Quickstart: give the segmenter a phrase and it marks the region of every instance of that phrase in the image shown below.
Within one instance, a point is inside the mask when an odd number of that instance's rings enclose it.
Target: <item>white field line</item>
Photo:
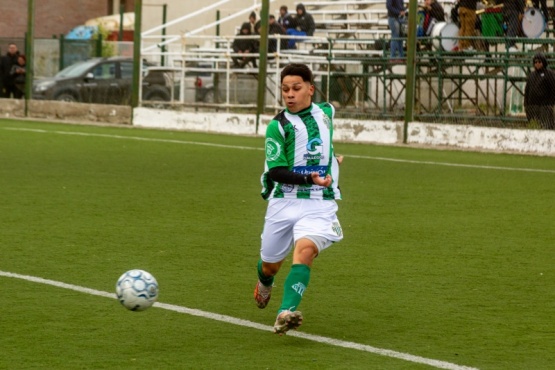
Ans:
[[[182,140],[163,139],[157,138],[151,138],[136,136],[116,135],[78,132],[35,129],[12,127],[1,127],[5,130],[24,131],[40,133],[45,133],[67,135],[113,138],[114,139],[132,140],[152,142],[159,142],[181,144],[206,146],[224,148],[247,150],[264,150],[263,148],[257,147],[230,145],[202,142],[198,142]],[[496,166],[478,165],[454,163],[449,163],[430,161],[424,161],[401,159],[381,157],[354,155],[347,155],[344,157],[403,163],[422,164],[441,166],[469,168],[511,171],[547,173],[555,173],[555,170]]]
[[[464,366],[433,359],[431,359],[391,350],[378,348],[367,345],[315,335],[294,331],[288,333],[288,336],[293,336],[321,343],[375,354],[398,359],[410,362],[422,364],[441,369],[458,370],[477,370],[476,368]],[[190,315],[264,331],[272,331],[273,327],[233,317],[175,305],[156,302],[153,306],[159,308]],[[108,298],[116,299],[115,293],[110,293],[93,289],[43,278],[2,271],[0,269],[0,276],[19,279],[36,283],[45,284],[78,292]]]

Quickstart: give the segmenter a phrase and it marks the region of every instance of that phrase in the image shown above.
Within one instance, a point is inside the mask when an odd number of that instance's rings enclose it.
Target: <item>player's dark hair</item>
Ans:
[[[281,83],[283,80],[286,76],[299,76],[306,82],[313,83],[313,76],[312,72],[308,66],[304,64],[293,63],[288,65],[282,70],[281,75]]]

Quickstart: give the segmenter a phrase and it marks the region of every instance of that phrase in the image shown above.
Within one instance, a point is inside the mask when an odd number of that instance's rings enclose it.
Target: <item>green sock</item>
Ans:
[[[304,292],[310,280],[310,269],[308,265],[302,264],[293,264],[285,281],[284,288],[284,293],[281,306],[278,311],[278,314],[286,310],[295,311],[300,303]]]
[[[274,281],[274,277],[272,276],[269,277],[264,275],[263,271],[262,270],[262,262],[261,258],[258,262],[257,270],[258,274],[258,277],[261,283],[265,286],[272,286]]]

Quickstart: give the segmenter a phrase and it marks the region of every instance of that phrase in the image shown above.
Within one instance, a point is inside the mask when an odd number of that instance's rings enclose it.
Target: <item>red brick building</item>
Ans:
[[[34,10],[35,21],[34,32],[35,38],[50,38],[55,35],[66,34],[72,29],[77,26],[85,23],[88,19],[114,14],[119,14],[120,4],[126,12],[134,12],[134,0],[34,0]],[[15,38],[19,39],[24,37],[27,30],[28,0],[14,0],[12,1],[0,1],[0,38],[3,39]]]

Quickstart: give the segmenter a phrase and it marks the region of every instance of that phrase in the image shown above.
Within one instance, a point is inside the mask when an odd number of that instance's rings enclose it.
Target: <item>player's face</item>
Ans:
[[[314,92],[314,86],[310,83],[305,81],[299,76],[290,75],[283,78],[281,89],[283,102],[291,113],[296,113],[310,106]]]

